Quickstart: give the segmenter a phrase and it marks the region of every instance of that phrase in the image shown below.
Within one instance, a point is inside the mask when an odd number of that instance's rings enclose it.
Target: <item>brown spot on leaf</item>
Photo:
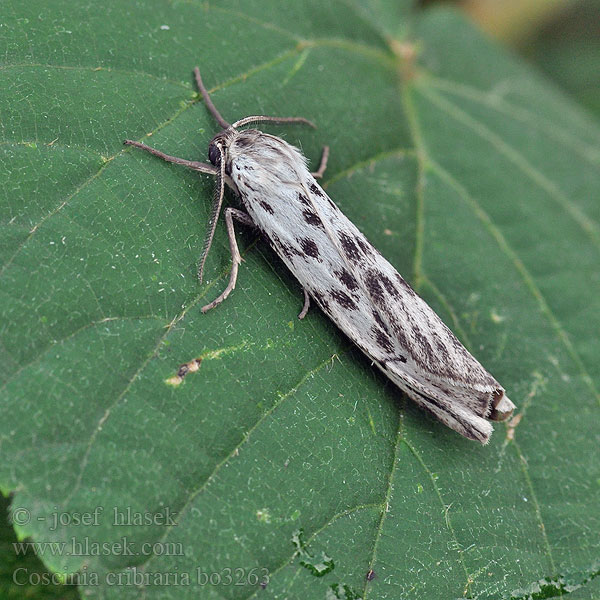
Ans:
[[[176,374],[164,381],[169,385],[176,386],[180,385],[187,374],[198,371],[202,362],[202,358],[196,358],[191,361],[180,365]]]

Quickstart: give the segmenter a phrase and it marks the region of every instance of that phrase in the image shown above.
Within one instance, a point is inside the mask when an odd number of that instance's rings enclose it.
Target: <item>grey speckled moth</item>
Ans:
[[[433,311],[331,200],[314,178],[322,176],[327,157],[326,147],[319,172],[311,174],[300,151],[279,138],[254,129],[239,130],[243,126],[256,121],[301,122],[311,125],[306,119],[250,116],[231,124],[224,120],[214,106],[196,68],[196,80],[207,107],[222,129],[210,142],[208,153],[210,164],[172,157],[138,142],[127,140],[125,144],[136,146],[170,162],[217,176],[215,201],[199,269],[200,280],[221,208],[225,182],[235,191],[246,211],[226,207],[224,213],[233,263],[229,283],[221,295],[201,310],[206,311],[221,303],[234,288],[241,259],[235,237],[233,219],[258,229],[304,288],[305,299],[300,318],[305,316],[311,298],[355,344],[374,362],[381,371],[413,400],[448,426],[468,438],[486,444],[493,430],[488,420],[506,420],[516,408],[499,384],[464,347]]]

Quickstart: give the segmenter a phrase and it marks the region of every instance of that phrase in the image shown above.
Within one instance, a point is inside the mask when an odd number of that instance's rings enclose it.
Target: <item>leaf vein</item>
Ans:
[[[537,169],[517,150],[502,140],[499,136],[473,117],[464,112],[453,103],[445,99],[422,86],[417,89],[428,99],[444,112],[469,128],[483,139],[490,143],[497,151],[513,163],[516,167],[539,187],[544,190],[553,201],[564,209],[567,214],[580,226],[596,247],[600,249],[600,229],[597,223],[585,213],[562,192],[558,186],[545,175]]]

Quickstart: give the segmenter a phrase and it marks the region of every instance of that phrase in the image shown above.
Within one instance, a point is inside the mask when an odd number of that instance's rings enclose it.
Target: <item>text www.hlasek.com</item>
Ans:
[[[59,542],[13,542],[13,549],[17,555],[26,555],[33,552],[39,556],[47,555],[52,556],[184,556],[183,543],[147,542],[139,544],[124,537],[114,542],[97,542],[91,541],[87,538],[79,539],[72,537],[69,541]]]

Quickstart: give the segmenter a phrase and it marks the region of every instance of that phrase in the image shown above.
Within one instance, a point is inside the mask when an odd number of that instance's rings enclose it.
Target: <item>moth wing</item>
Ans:
[[[314,206],[328,230],[329,238],[344,260],[346,268],[359,288],[355,300],[367,301],[372,323],[358,336],[352,338],[362,350],[375,361],[379,368],[414,400],[446,424],[466,437],[486,443],[493,429],[486,419],[501,420],[507,418],[515,407],[505,395],[502,387],[466,349],[437,315],[343,213],[330,201],[323,201]],[[313,192],[311,199],[315,197],[314,183],[309,182]],[[330,200],[321,189],[325,199]]]

